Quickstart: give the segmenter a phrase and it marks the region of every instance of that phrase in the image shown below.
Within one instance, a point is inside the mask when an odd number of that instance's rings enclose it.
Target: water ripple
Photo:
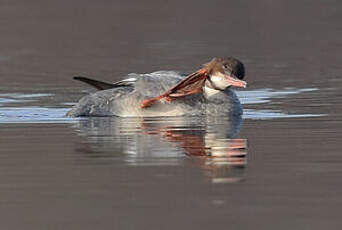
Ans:
[[[65,117],[65,113],[70,109],[65,107],[75,104],[65,101],[59,101],[58,104],[52,105],[46,105],[46,99],[43,107],[39,106],[32,106],[30,103],[35,102],[36,105],[43,98],[52,98],[55,94],[45,93],[26,94],[20,93],[2,93],[0,96],[0,105],[4,106],[0,108],[0,123],[55,123],[57,122],[68,123],[77,121],[79,119],[74,119]],[[289,97],[291,95],[318,91],[318,88],[305,88],[303,89],[287,88],[282,90],[264,89],[241,91],[236,91],[243,105],[247,106],[254,105],[267,104],[276,99]],[[290,118],[313,117],[324,116],[324,114],[315,114],[311,113],[301,114],[289,114],[281,110],[269,109],[263,109],[245,108],[243,118],[246,119],[271,119]],[[20,102],[20,106],[14,106]]]

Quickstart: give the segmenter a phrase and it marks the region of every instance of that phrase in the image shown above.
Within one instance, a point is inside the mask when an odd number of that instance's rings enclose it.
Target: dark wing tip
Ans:
[[[72,78],[72,79],[77,80],[81,80],[90,79],[85,77],[79,76],[75,76],[73,77]]]
[[[116,87],[114,84],[100,81],[93,79],[85,77],[79,76],[74,76],[73,79],[76,80],[80,81],[92,86],[93,87],[99,90],[103,90],[110,89]]]

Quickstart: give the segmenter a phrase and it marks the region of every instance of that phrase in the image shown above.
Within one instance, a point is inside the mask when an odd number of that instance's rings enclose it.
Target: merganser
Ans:
[[[83,97],[66,115],[72,117],[87,116],[108,116],[131,117],[154,117],[177,116],[195,116],[199,115],[216,116],[227,116],[236,115],[241,116],[242,112],[242,107],[235,93],[231,90],[231,86],[246,88],[247,83],[242,80],[245,75],[245,71],[243,63],[232,57],[225,57],[223,58],[214,58],[208,63],[204,64],[202,68],[191,74],[185,77],[172,71],[160,71],[148,74],[129,74],[127,79],[114,83],[108,83],[84,77],[74,77],[74,79],[84,82],[98,89],[98,92]]]

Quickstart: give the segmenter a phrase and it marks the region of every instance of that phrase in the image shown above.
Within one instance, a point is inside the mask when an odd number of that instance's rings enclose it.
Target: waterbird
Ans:
[[[247,84],[243,79],[245,75],[245,68],[242,62],[233,57],[224,57],[222,58],[214,58],[209,62],[202,65],[202,68],[186,76],[173,71],[159,71],[147,74],[129,74],[127,78],[115,83],[109,83],[81,76],[74,77],[74,79],[84,82],[99,90],[95,93],[85,96],[67,113],[67,116],[73,117],[88,116],[108,116],[131,117],[156,117],[179,116],[197,116],[201,115],[210,116],[241,116],[242,112],[242,108],[238,98],[235,93],[231,90],[232,86],[245,88]]]

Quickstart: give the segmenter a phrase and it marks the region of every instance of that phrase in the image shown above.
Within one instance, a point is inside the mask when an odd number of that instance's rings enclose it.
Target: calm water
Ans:
[[[189,1],[180,5],[176,2],[118,2],[84,0],[47,2],[38,0],[27,2],[15,0],[2,3],[0,10],[1,35],[0,42],[0,229],[250,229],[254,228],[271,229],[341,229],[342,185],[341,181],[342,165],[341,145],[342,131],[342,88],[340,56],[342,49],[341,3],[337,1],[213,1],[209,3],[198,1]],[[169,118],[165,119],[82,118],[73,119],[63,116],[79,98],[93,91],[80,83],[70,80],[73,75],[95,76],[100,79],[114,81],[131,72],[144,73],[159,70],[172,70],[191,72],[212,56],[234,55],[246,63],[248,88],[237,92],[244,107],[243,119]]]

